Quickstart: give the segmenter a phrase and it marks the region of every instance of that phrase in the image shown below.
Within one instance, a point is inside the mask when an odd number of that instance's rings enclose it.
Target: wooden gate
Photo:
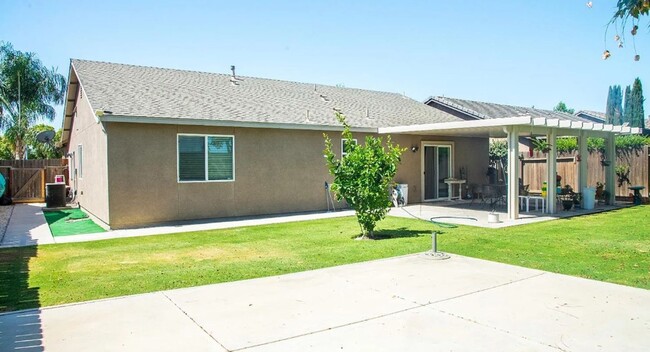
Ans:
[[[19,203],[38,202],[45,202],[45,184],[54,182],[55,175],[64,175],[67,179],[67,159],[51,159],[49,160],[0,160],[0,171],[7,181],[6,194],[12,198],[13,202]]]

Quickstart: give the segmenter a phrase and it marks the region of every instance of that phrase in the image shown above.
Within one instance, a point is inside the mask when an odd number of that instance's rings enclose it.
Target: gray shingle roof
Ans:
[[[351,126],[369,128],[456,121],[461,119],[447,113],[430,107],[400,94],[240,76],[236,86],[231,81],[232,75],[129,65],[73,59],[72,64],[76,73],[93,108],[110,111],[116,116],[148,117],[301,124],[338,126],[333,109],[337,108],[346,115]]]
[[[604,123],[606,119],[606,114],[604,113],[593,111],[585,110],[581,110],[577,112],[576,111],[575,115],[594,122]]]
[[[540,109],[484,102],[443,97],[430,97],[427,103],[436,102],[453,108],[466,114],[479,119],[487,119],[504,118],[522,116],[530,116],[534,118],[541,118],[569,120],[587,122],[592,122],[594,121],[570,114],[566,113]]]

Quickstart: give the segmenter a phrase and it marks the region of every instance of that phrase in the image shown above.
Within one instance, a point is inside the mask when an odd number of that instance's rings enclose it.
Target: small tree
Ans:
[[[572,114],[576,111],[574,109],[570,108],[568,108],[566,104],[562,101],[560,101],[553,109],[553,111],[562,112],[570,114]]]
[[[366,137],[364,145],[350,143],[346,145],[346,155],[338,160],[333,150],[332,142],[328,135],[324,134],[325,142],[325,148],[324,152],[328,168],[334,179],[331,188],[339,201],[343,199],[354,209],[360,226],[362,230],[361,238],[373,238],[376,223],[385,217],[391,203],[388,194],[389,188],[393,183],[400,157],[405,149],[396,144],[392,143],[390,136],[387,137],[386,146],[382,146],[382,139],[370,136]],[[344,115],[337,112],[336,117],[343,126],[342,139],[352,140],[352,133]]]

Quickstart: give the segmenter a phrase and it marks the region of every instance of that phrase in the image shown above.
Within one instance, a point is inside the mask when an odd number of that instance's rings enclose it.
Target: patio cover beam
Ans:
[[[380,134],[408,134],[433,135],[438,134],[445,135],[470,135],[474,132],[478,131],[485,134],[485,137],[507,137],[506,128],[510,126],[518,126],[519,133],[524,135],[527,133],[541,135],[547,135],[550,128],[556,129],[556,136],[579,136],[581,131],[587,131],[590,137],[606,138],[610,134],[641,134],[641,128],[631,128],[627,126],[616,126],[608,124],[545,118],[541,117],[521,116],[501,118],[472,120],[425,124],[385,127],[379,127],[376,131]]]

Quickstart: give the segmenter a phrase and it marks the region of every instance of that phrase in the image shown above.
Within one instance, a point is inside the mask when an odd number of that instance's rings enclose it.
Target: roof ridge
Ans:
[[[401,93],[376,90],[352,87],[341,87],[340,86],[309,82],[303,82],[262,77],[239,75],[237,77],[247,79],[255,79],[285,83],[289,83],[312,86],[318,86],[343,90],[352,90],[385,94],[405,97],[412,100],[416,100]],[[122,63],[118,63],[106,61],[71,58],[71,62],[74,61],[87,62],[130,67],[151,69],[172,71],[177,72],[187,72],[211,75],[215,75],[228,77],[232,74],[224,73],[203,71],[152,66],[148,65],[141,65]]]

